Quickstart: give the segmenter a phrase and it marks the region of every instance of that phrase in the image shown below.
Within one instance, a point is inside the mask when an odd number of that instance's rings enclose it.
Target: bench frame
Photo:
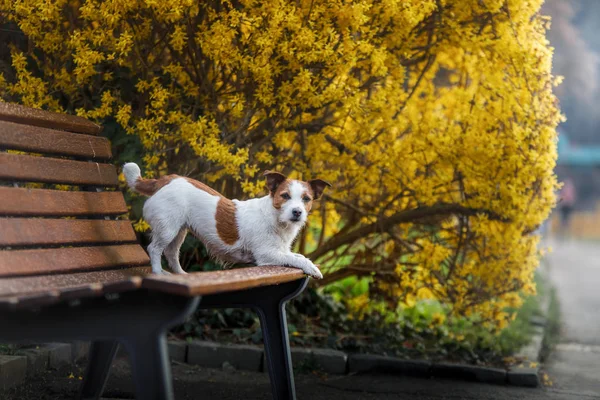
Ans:
[[[125,346],[131,357],[136,397],[145,400],[174,399],[166,336],[168,329],[182,323],[198,308],[250,308],[257,312],[261,323],[267,364],[274,399],[296,399],[285,308],[287,302],[301,293],[308,283],[308,277],[278,285],[263,286],[245,290],[191,298],[149,291],[144,289],[99,298],[81,299],[36,310],[0,311],[2,326],[0,330],[0,340],[14,342],[29,340],[39,341],[82,340],[92,340],[88,364],[80,394],[81,399],[100,399],[110,372],[110,367],[120,344]]]

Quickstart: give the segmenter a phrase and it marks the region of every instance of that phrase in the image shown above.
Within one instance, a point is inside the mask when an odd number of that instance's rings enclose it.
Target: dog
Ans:
[[[170,268],[176,274],[186,274],[179,263],[179,250],[189,230],[202,242],[211,256],[222,265],[245,263],[260,265],[282,265],[301,269],[305,274],[318,279],[322,279],[322,274],[315,264],[303,255],[291,252],[292,244],[305,223],[314,201],[320,199],[326,187],[331,186],[328,182],[318,179],[307,181],[292,180],[278,172],[266,171],[264,175],[269,194],[263,197],[242,201],[229,199],[203,183],[189,178],[176,175],[168,175],[155,179],[142,179],[139,166],[134,163],[125,163],[123,170],[128,185],[131,190],[149,197],[143,208],[143,216],[152,229],[152,239],[148,249],[153,273],[165,274],[160,262],[163,252]]]

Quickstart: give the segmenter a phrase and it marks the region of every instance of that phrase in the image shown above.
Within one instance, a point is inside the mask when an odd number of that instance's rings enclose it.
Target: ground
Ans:
[[[491,385],[448,380],[424,379],[386,375],[362,375],[325,377],[306,374],[296,374],[297,398],[302,399],[320,400],[331,399],[380,400],[395,399],[428,400],[588,400],[596,397],[554,387],[533,389]],[[237,371],[224,371],[177,364],[173,367],[175,395],[178,400],[198,399],[207,400],[231,400],[244,399],[248,400],[271,399],[269,381],[266,374]],[[72,400],[75,396],[80,382],[77,378],[77,371],[62,370],[50,373],[21,387],[5,396],[2,400]],[[105,399],[134,399],[133,388],[127,363],[120,361],[115,364],[105,392]],[[70,372],[75,372],[75,378],[69,378]]]
[[[600,246],[593,242],[565,242],[553,244],[554,251],[549,260],[547,271],[558,292],[564,325],[560,343],[545,367],[554,385],[533,389],[434,379],[425,379],[385,375],[322,376],[307,374],[296,374],[297,398],[314,400],[329,399],[385,400],[390,399],[431,400],[579,400],[600,399],[600,339],[597,335],[600,331],[600,320],[598,313],[600,306]],[[240,399],[254,400],[271,398],[267,374],[236,371],[224,371],[179,364],[173,364],[174,386],[177,399],[229,400]],[[72,399],[76,395],[81,371],[65,369],[48,373],[4,395],[2,400],[61,400]],[[127,362],[119,359],[115,364],[105,392],[105,398],[120,399],[133,399],[133,388]]]
[[[549,257],[548,274],[557,292],[560,304],[562,325],[561,342],[552,353],[547,363],[547,370],[556,385],[564,390],[588,395],[595,399],[600,397],[600,243],[596,241],[565,241],[552,243],[553,251]]]

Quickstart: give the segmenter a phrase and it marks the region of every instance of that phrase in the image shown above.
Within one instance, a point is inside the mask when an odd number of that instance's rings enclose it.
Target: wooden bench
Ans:
[[[173,395],[165,335],[168,329],[183,322],[198,307],[250,307],[259,314],[274,399],[294,399],[295,395],[285,314],[285,303],[305,289],[307,279],[300,270],[276,266],[164,276],[151,275],[147,254],[136,241],[135,233],[125,215],[128,211],[122,193],[117,190],[117,169],[109,163],[111,153],[109,141],[99,135],[101,127],[82,118],[46,112],[6,103],[0,103],[0,342],[82,340],[92,340],[88,367],[81,389],[81,398],[99,400],[119,344],[125,345],[131,356],[137,399],[171,399]]]

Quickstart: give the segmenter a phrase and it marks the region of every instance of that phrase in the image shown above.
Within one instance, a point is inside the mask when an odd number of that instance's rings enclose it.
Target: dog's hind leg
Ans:
[[[182,269],[180,264],[179,257],[179,253],[181,246],[184,241],[187,234],[187,229],[184,228],[180,230],[176,236],[169,244],[164,251],[165,256],[168,262],[170,268],[174,273],[183,274],[187,273]]]
[[[148,252],[151,262],[152,268],[152,272],[156,274],[167,274],[167,272],[162,270],[162,263],[161,261],[163,253],[169,244],[175,239],[179,232],[178,230],[172,229],[154,229],[152,233],[152,241],[148,247]]]

